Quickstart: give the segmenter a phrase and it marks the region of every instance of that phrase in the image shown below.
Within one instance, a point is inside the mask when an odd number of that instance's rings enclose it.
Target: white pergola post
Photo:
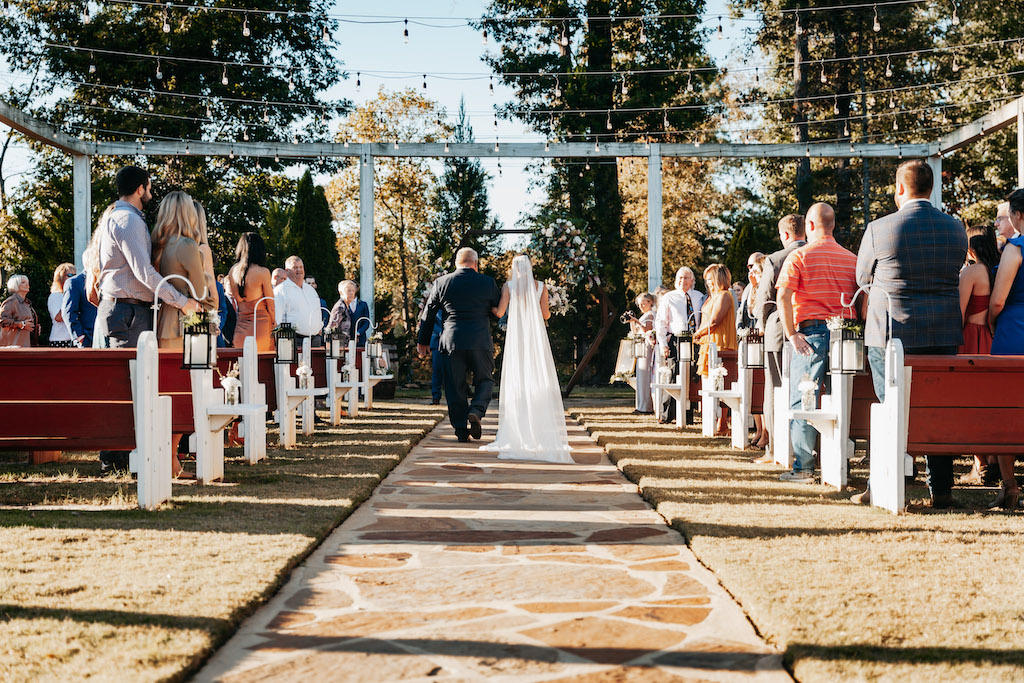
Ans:
[[[1018,177],[1017,186],[1019,188],[1024,187],[1024,99],[1017,99],[1017,109],[1016,123],[1017,131],[1017,173]]]
[[[662,234],[663,230],[663,194],[661,144],[652,142],[648,159],[648,289],[652,293],[662,284],[663,260]]]
[[[364,144],[359,158],[360,172],[360,297],[368,303],[370,320],[375,322],[374,290],[375,268],[374,237],[374,189],[373,185],[374,159],[370,152],[370,145]]]
[[[941,155],[935,155],[927,158],[926,160],[933,173],[933,186],[930,201],[935,208],[942,210],[942,159]]]
[[[83,255],[91,236],[91,157],[76,153],[73,157],[73,213],[74,235],[74,261],[77,272],[83,272]]]

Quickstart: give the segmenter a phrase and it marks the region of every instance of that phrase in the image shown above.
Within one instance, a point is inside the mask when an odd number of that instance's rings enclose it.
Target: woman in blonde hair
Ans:
[[[709,376],[709,344],[714,342],[719,351],[737,349],[737,340],[735,306],[730,286],[731,282],[731,273],[724,264],[713,264],[706,268],[703,275],[708,291],[708,295],[701,308],[701,326],[694,335],[694,341],[700,343],[700,352],[698,362],[699,374],[704,377]],[[721,435],[725,433],[726,412],[723,408],[716,435]],[[701,419],[712,419],[710,415]]]
[[[170,192],[161,202],[152,236],[154,266],[161,275],[179,275],[189,279],[198,297],[198,301],[204,309],[208,310],[216,306],[216,290],[209,287],[199,244],[202,238],[195,203],[189,195],[180,191]],[[163,348],[182,348],[183,318],[179,309],[168,306],[161,306],[159,314],[157,328],[158,345]],[[175,278],[166,282],[187,296],[191,296],[188,285],[180,279]]]
[[[51,319],[51,327],[49,335],[49,345],[54,348],[70,348],[73,342],[71,332],[63,317],[62,308],[63,296],[65,281],[76,274],[74,263],[61,263],[55,270],[47,303],[48,309]]]

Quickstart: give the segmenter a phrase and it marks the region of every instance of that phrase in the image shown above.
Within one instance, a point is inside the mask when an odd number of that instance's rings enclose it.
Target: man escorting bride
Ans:
[[[498,431],[495,441],[482,448],[499,453],[498,458],[571,463],[562,401],[544,321],[550,316],[546,286],[534,280],[531,261],[523,254],[513,260],[510,280],[499,293],[494,280],[477,272],[477,253],[466,247],[456,254],[456,271],[438,279],[431,291],[421,316],[417,350],[421,358],[425,357],[437,312],[442,313],[443,327],[440,343],[450,421],[460,442],[481,438],[480,420],[486,412],[493,389],[493,351],[488,314],[500,317],[509,313],[502,371]],[[472,404],[468,399],[467,374],[472,371],[475,389]]]

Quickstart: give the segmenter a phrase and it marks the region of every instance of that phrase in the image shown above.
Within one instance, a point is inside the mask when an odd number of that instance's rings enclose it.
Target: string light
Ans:
[[[647,38],[646,34],[643,20],[641,20],[639,37],[639,41],[642,45],[647,43]]]
[[[350,147],[349,146],[349,142],[346,136],[343,141],[343,146],[346,148]]]
[[[265,102],[264,104],[263,119],[264,123],[269,123],[270,119],[269,114],[269,107]]]
[[[426,74],[424,74],[423,77],[422,87],[425,91],[427,89]]]
[[[621,80],[621,94],[627,97],[629,90],[627,83],[626,76],[623,76]]]
[[[293,93],[296,88],[296,85],[294,81],[293,76],[291,72],[289,72],[289,76],[288,87],[289,91]]]
[[[361,73],[357,72],[356,89],[358,93],[361,89],[361,85],[360,74]]]
[[[800,22],[799,15],[797,13],[795,23],[795,35],[800,37],[803,33],[803,29]]]
[[[482,32],[482,44],[483,46],[487,46],[488,42],[488,32],[486,28],[484,28]]]
[[[280,161],[280,157],[276,150],[275,152],[274,161],[277,163],[281,162]],[[365,165],[365,160],[364,163]]]
[[[158,58],[157,63],[156,69],[156,73],[155,75],[157,80],[162,80],[163,78],[163,74],[161,68],[161,62]]]
[[[958,63],[957,57],[954,53],[954,56],[952,66],[952,70],[955,74],[956,73],[960,70],[960,67]]]
[[[828,83],[828,78],[825,64],[823,61],[821,65],[821,70],[820,81],[823,85]]]
[[[493,75],[489,80],[489,92],[490,96],[494,96],[495,93],[494,88],[493,79]]]
[[[248,22],[248,14],[246,14],[244,18],[243,24],[242,33],[244,37],[251,37],[251,31]]]
[[[590,169],[590,165],[588,160],[585,164],[584,169],[584,170],[589,171]]]
[[[206,114],[207,118],[212,118],[212,110],[211,105],[208,101],[206,104]]]
[[[89,24],[91,20],[91,16],[90,9],[88,1],[84,3],[84,7],[82,15],[82,22],[85,24]]]
[[[549,142],[546,138],[545,140],[544,147],[544,151],[547,152],[551,151],[550,150]]]
[[[599,142],[595,136],[595,143],[594,148],[595,152],[600,152],[600,149]]]
[[[243,132],[243,141],[248,142],[250,138],[249,139],[248,129],[244,127]]]
[[[555,85],[554,94],[556,98],[560,98],[562,96],[562,92],[558,76],[556,74],[555,81]]]
[[[960,26],[960,18],[959,18],[956,4],[954,2],[953,7],[953,11],[951,19],[951,24],[954,26]]]
[[[90,58],[89,73],[91,74],[95,74],[96,70],[96,66],[94,61],[94,57],[92,53],[90,53]]]
[[[717,39],[722,39],[724,35],[721,15],[718,16],[717,35]]]
[[[229,159],[233,160],[235,157],[235,156],[233,148],[231,148],[229,154]]]
[[[450,151],[449,143],[446,141],[444,145],[444,149],[445,153],[449,153]]]
[[[322,34],[322,41],[326,43],[330,41],[330,34],[328,25],[325,23],[323,27]]]
[[[399,149],[399,142],[397,138],[396,138],[394,142],[394,149],[397,150]]]
[[[669,128],[669,123],[668,114],[666,110],[663,114],[663,128],[666,132]]]
[[[688,79],[687,83],[686,90],[688,93],[692,93],[694,90],[692,79],[692,71],[689,75],[688,73]]]
[[[875,5],[874,10],[873,31],[877,33],[881,31],[881,27],[878,12],[877,5]]]
[[[494,152],[499,152],[499,143],[496,139],[494,146]]]
[[[563,27],[560,40],[559,42],[562,47],[569,47],[569,40],[564,27]]]
[[[162,30],[166,34],[171,32],[171,28],[169,14],[169,10],[165,7],[164,13]],[[168,2],[168,7],[170,4]]]
[[[607,131],[608,130],[612,130],[612,123],[610,115],[610,109],[607,115],[606,126]]]
[[[885,74],[886,77],[893,77],[893,72],[890,58],[887,58]]]
[[[408,45],[409,40],[408,19],[404,19],[403,42]]]
[[[222,85],[226,86],[229,85],[229,80],[227,72],[227,66],[225,65],[223,69],[222,77],[221,81]]]

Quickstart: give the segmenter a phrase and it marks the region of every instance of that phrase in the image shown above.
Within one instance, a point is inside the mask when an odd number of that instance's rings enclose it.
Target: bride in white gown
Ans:
[[[569,447],[563,406],[545,323],[550,316],[547,290],[544,284],[535,281],[529,256],[519,255],[513,261],[510,279],[503,288],[500,304],[495,312],[500,319],[507,309],[508,317],[500,384],[499,424],[495,442],[482,446],[483,450],[497,452],[500,459],[534,460],[561,463],[573,463]]]

